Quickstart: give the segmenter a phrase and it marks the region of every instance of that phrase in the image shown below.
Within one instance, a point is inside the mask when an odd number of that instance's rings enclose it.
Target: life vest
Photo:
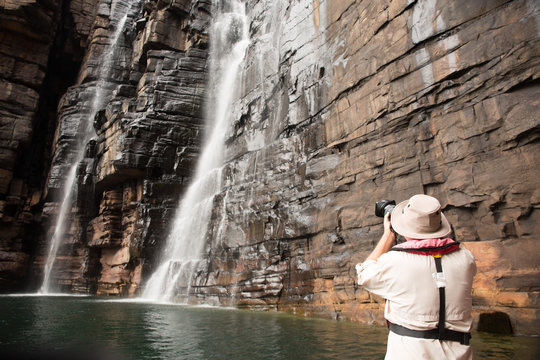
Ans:
[[[450,330],[445,328],[445,290],[446,282],[442,267],[442,256],[459,249],[459,242],[448,238],[444,239],[430,239],[409,241],[397,245],[391,248],[390,251],[401,251],[428,256],[433,256],[437,272],[433,274],[437,286],[439,290],[439,297],[440,301],[438,325],[436,329],[422,331],[418,330],[409,329],[400,325],[388,322],[389,330],[399,335],[420,338],[457,341],[464,345],[468,345],[472,334]]]

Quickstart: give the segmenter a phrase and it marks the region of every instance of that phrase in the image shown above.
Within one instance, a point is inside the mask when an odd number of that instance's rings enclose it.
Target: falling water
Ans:
[[[218,12],[211,30],[212,45],[210,51],[211,68],[209,76],[211,80],[207,102],[207,123],[209,128],[193,181],[181,201],[158,268],[149,279],[144,289],[142,297],[154,301],[171,301],[173,297],[187,299],[193,274],[201,259],[215,195],[221,190],[221,175],[225,136],[230,124],[230,106],[233,99],[236,80],[249,42],[247,32],[248,28],[244,4],[234,0],[221,2],[216,0],[213,5]]]
[[[106,48],[99,64],[100,71],[94,87],[94,93],[92,97],[92,101],[86,121],[83,125],[77,143],[73,163],[70,169],[64,185],[64,193],[59,213],[57,217],[53,235],[50,240],[49,248],[45,265],[43,282],[38,292],[42,294],[48,294],[53,291],[51,281],[52,272],[59,247],[63,240],[68,220],[68,216],[71,211],[77,170],[79,163],[84,159],[85,151],[85,146],[95,135],[93,124],[95,116],[99,110],[103,108],[111,95],[111,92],[107,88],[107,84],[113,65],[119,41],[129,15],[129,11],[133,6],[125,3],[121,0],[117,0],[112,6],[110,19],[119,19],[115,25],[115,29],[110,38],[110,44]]]

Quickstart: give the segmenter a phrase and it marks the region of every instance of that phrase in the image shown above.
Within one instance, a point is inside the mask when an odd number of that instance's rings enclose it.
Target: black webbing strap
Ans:
[[[427,330],[422,331],[409,329],[398,324],[388,323],[390,331],[402,336],[405,336],[418,338],[457,341],[464,345],[469,345],[471,336],[471,334],[445,329],[445,287],[438,284],[440,302],[439,311],[439,317],[437,329]],[[437,273],[442,273],[442,266],[441,255],[434,255],[435,264]]]
[[[469,345],[471,336],[471,334],[469,333],[460,332],[447,329],[444,330],[442,338],[440,334],[439,329],[425,330],[413,330],[393,323],[389,323],[389,329],[396,334],[403,336],[413,337],[416,338],[433,339],[446,340],[459,342],[463,345]]]

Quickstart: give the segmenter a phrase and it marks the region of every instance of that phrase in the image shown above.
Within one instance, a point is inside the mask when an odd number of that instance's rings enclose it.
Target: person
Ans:
[[[472,325],[472,284],[476,269],[474,257],[468,250],[459,247],[460,243],[448,237],[453,232],[452,227],[442,212],[440,202],[435,198],[427,195],[417,194],[395,206],[393,210],[384,216],[384,232],[375,248],[363,263],[355,265],[358,275],[358,283],[370,292],[384,298],[386,302],[384,315],[389,327],[386,360],[399,359],[472,359],[473,355],[469,342]],[[392,229],[398,234],[403,236],[407,241],[394,246],[395,235]]]

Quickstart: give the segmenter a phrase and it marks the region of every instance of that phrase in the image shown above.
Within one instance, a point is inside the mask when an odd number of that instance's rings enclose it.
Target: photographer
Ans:
[[[451,225],[440,210],[441,206],[437,199],[430,196],[418,194],[394,207],[395,202],[384,201],[377,204],[376,214],[384,217],[384,233],[373,251],[362,264],[357,264],[358,284],[386,300],[385,315],[390,331],[388,337],[386,359],[472,359],[472,350],[469,344],[472,321],[471,311],[472,307],[472,281],[477,269],[473,255],[466,249],[459,248],[459,243],[447,237],[452,233]],[[407,241],[393,247],[395,235],[392,229],[398,234],[402,235]]]

